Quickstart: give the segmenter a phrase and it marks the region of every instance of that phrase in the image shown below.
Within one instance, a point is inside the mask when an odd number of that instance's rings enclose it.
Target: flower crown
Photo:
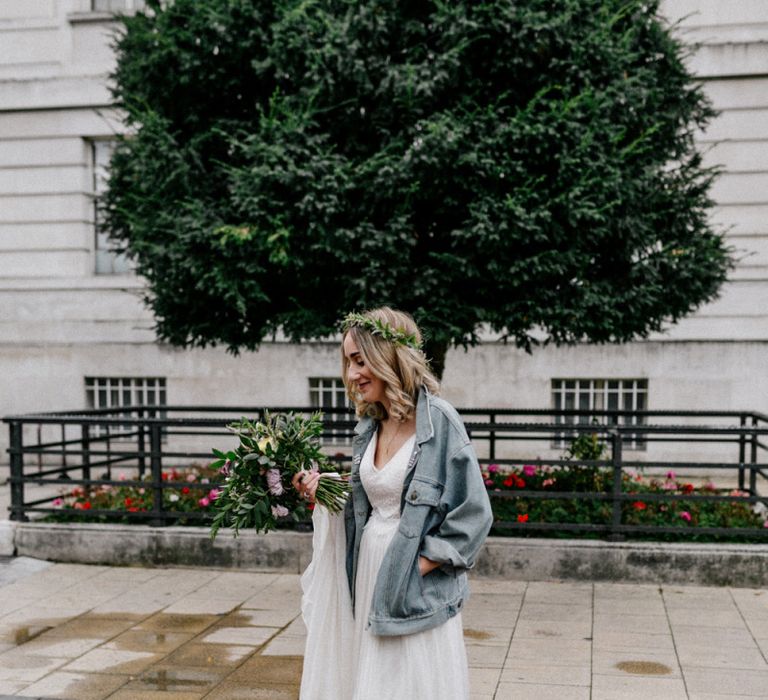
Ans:
[[[373,335],[377,335],[388,341],[398,345],[409,347],[415,350],[421,350],[421,345],[416,335],[405,332],[404,329],[394,328],[384,321],[368,317],[360,313],[351,312],[342,320],[342,329],[344,333],[352,327],[357,327],[367,331]]]

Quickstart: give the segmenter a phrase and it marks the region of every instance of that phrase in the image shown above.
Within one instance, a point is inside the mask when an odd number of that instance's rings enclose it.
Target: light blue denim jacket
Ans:
[[[375,635],[401,635],[414,633],[440,625],[459,612],[469,596],[466,570],[471,568],[492,524],[491,507],[475,453],[460,417],[451,405],[422,388],[418,398],[416,412],[416,443],[407,467],[402,496],[400,523],[382,562],[376,582],[370,611],[356,611],[368,615],[368,626]],[[361,459],[377,427],[377,421],[364,417],[355,428],[351,477],[352,493],[345,510],[347,545],[346,566],[354,611],[357,565],[362,532],[372,510],[361,481],[359,471]],[[440,563],[439,567],[422,578],[418,565],[419,554]]]

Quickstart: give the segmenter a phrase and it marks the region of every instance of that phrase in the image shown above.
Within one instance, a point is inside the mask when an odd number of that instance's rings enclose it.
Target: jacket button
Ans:
[[[415,491],[413,491],[410,496],[411,501],[415,501],[418,497],[418,493]]]

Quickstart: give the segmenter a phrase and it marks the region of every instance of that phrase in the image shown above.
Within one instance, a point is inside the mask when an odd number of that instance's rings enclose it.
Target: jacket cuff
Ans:
[[[431,560],[441,564],[441,568],[450,570],[459,569],[469,569],[473,567],[455,548],[444,539],[433,535],[428,535],[424,537],[419,554]]]

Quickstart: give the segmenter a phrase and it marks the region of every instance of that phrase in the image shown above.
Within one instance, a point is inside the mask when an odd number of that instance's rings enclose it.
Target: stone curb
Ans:
[[[489,537],[473,571],[476,576],[531,581],[542,580],[601,581],[660,584],[768,586],[768,545],[660,543]],[[0,556],[16,555],[61,562],[126,566],[130,565],[232,568],[301,574],[311,559],[311,533],[280,531],[262,534],[244,530],[236,540],[226,531],[211,542],[207,528],[191,527],[157,528],[139,525],[41,523],[37,522],[19,523],[0,520]]]

